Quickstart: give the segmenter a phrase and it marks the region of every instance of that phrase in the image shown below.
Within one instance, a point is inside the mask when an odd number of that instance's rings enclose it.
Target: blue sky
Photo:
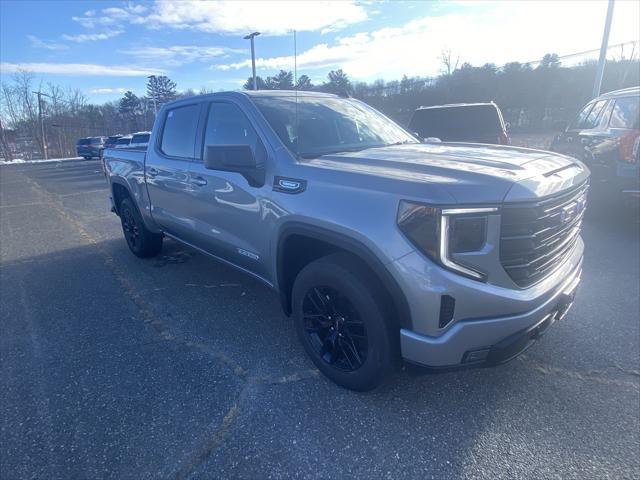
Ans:
[[[293,70],[293,29],[297,29],[298,57],[298,75],[306,74],[319,83],[330,69],[343,68],[354,80],[399,79],[404,75],[435,75],[441,68],[440,56],[443,50],[450,50],[454,58],[474,64],[534,61],[547,52],[565,54],[599,48],[607,2],[546,2],[426,1],[384,2],[344,1],[340,2],[292,1],[285,2],[115,1],[31,1],[1,0],[0,5],[0,73],[4,82],[17,70],[31,70],[39,80],[82,90],[95,103],[119,98],[126,89],[143,95],[147,74],[168,74],[181,89],[238,89],[250,74],[249,43],[241,36],[255,29],[263,34],[256,39],[258,74],[266,77],[282,69]],[[640,2],[617,0],[610,44],[639,40]],[[610,55],[619,57],[623,51],[611,50]]]

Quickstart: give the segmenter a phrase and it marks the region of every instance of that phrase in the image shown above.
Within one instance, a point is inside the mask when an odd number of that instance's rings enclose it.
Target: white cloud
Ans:
[[[106,87],[102,88],[94,88],[89,90],[89,93],[96,94],[111,94],[115,93],[122,94],[129,90],[131,90],[130,89],[119,87]]]
[[[136,24],[143,24],[150,28],[167,28],[188,29],[225,34],[245,34],[257,30],[267,35],[284,35],[295,29],[299,31],[333,31],[368,19],[366,10],[358,3],[352,0],[340,1],[257,1],[253,0],[241,1],[156,0],[152,7],[148,9],[141,5],[129,5],[125,7],[104,8],[99,14],[94,10],[87,11],[81,16],[71,18],[87,28],[121,25],[125,22]]]
[[[68,46],[64,44],[56,42],[43,40],[33,35],[26,35],[32,46],[36,48],[40,48],[55,51],[64,50],[68,49]]]
[[[539,59],[546,53],[568,54],[599,47],[607,4],[603,2],[585,2],[577,9],[573,2],[499,2],[483,4],[483,8],[467,8],[463,12],[427,17],[418,17],[402,27],[387,27],[368,33],[364,32],[338,39],[333,44],[325,43],[319,44],[299,54],[297,60],[299,74],[305,73],[304,69],[341,68],[353,78],[369,80],[377,78],[397,79],[404,75],[436,75],[442,67],[439,57],[443,49],[449,49],[464,62],[479,65],[489,62],[499,65],[512,61],[524,62]],[[640,38],[638,19],[640,15],[638,2],[616,2],[610,41],[610,45]],[[292,69],[294,64],[292,55],[256,59],[257,68],[270,70]],[[251,60],[213,66],[221,71],[249,68]]]
[[[96,9],[87,11],[81,16],[73,16],[72,20],[78,23],[89,30],[97,27],[106,27],[116,25],[121,25],[126,22],[135,23],[140,23],[143,14],[147,11],[147,7],[140,4],[137,5],[129,4],[124,7],[113,7],[102,9],[99,13]]]
[[[121,30],[112,30],[112,31],[100,33],[83,34],[71,35],[65,34],[61,36],[66,40],[74,42],[81,43],[89,41],[93,41],[106,40],[122,34],[124,32]]]
[[[124,77],[145,76],[164,73],[161,70],[148,68],[125,65],[109,65],[66,63],[6,63],[4,62],[0,64],[0,72],[4,74],[25,71],[36,73],[57,74],[63,75],[106,76]]]
[[[240,50],[217,46],[201,46],[192,45],[188,46],[155,47],[150,46],[118,51],[125,54],[141,59],[161,62],[169,66],[177,66],[196,61],[200,61],[209,60],[213,58],[222,58],[227,56],[232,53],[243,53],[245,50]]]

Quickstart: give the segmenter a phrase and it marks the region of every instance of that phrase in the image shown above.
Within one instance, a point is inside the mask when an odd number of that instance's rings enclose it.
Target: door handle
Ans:
[[[152,167],[147,169],[147,175],[151,177],[153,177],[157,176],[160,172],[155,168]]]
[[[197,186],[203,186],[207,185],[207,180],[200,176],[195,177],[191,178],[190,183]]]

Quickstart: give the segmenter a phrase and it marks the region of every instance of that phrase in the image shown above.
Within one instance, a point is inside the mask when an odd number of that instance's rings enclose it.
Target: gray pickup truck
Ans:
[[[535,150],[477,144],[425,143],[361,101],[322,93],[260,91],[223,93],[187,98],[165,105],[158,114],[146,152],[121,149],[107,150],[104,154],[113,210],[120,217],[127,245],[140,258],[159,254],[165,236],[181,242],[259,279],[278,293],[284,312],[291,317],[303,346],[316,366],[336,383],[354,390],[376,388],[403,360],[435,369],[495,365],[511,359],[531,345],[553,323],[563,317],[571,305],[580,278],[583,250],[580,230],[589,176],[588,168],[571,157]]]

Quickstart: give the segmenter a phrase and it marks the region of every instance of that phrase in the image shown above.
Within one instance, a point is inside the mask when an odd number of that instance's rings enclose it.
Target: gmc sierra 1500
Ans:
[[[258,91],[213,94],[188,98],[164,105],[158,114],[146,152],[121,149],[106,150],[104,155],[114,211],[119,215],[129,249],[140,258],[157,255],[165,235],[248,273],[278,291],[285,314],[292,316],[300,341],[316,366],[336,383],[352,389],[368,390],[384,380],[401,359],[434,368],[492,365],[508,360],[524,350],[569,309],[580,277],[583,248],[580,232],[589,174],[587,167],[573,158],[544,151],[481,144],[421,143],[411,134],[361,101],[322,93]]]

